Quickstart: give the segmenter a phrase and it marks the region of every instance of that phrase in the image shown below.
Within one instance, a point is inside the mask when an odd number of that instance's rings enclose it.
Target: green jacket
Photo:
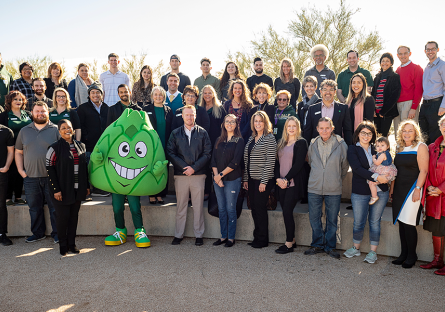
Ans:
[[[5,97],[9,92],[10,87],[13,81],[13,77],[12,76],[6,69],[4,65],[0,65],[0,105],[4,107],[5,103]]]

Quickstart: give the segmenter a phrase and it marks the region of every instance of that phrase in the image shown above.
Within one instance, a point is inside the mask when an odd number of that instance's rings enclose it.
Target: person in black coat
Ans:
[[[401,91],[401,87],[400,76],[396,73],[394,71],[392,67],[394,63],[394,59],[391,53],[384,53],[380,59],[381,71],[375,76],[373,88],[371,93],[375,100],[376,105],[374,122],[377,128],[377,132],[387,137],[392,123],[392,120],[399,115],[397,104]]]
[[[357,73],[352,76],[349,86],[349,91],[346,103],[349,107],[351,121],[353,125],[354,131],[363,120],[367,120],[373,122],[374,118],[375,108],[375,102],[373,97],[367,93],[367,82],[365,76],[361,73]],[[356,111],[358,115],[356,119]]]
[[[317,103],[319,103],[323,100],[316,94],[317,84],[317,78],[314,76],[307,76],[303,79],[302,86],[306,94],[303,96],[303,100],[294,108],[299,118],[301,127],[301,131],[303,132],[306,121],[307,112],[310,106]]]
[[[65,256],[68,251],[74,253],[80,253],[75,244],[75,240],[78,220],[78,215],[81,203],[90,192],[88,178],[88,171],[85,145],[82,143],[73,139],[74,132],[71,121],[63,119],[58,122],[58,127],[61,138],[49,147],[46,157],[46,166],[51,185],[50,190],[53,196],[52,201],[55,208],[58,233],[60,254]]]
[[[152,102],[142,108],[147,114],[153,127],[157,132],[159,136],[165,153],[166,143],[170,137],[171,131],[171,127],[173,118],[173,114],[171,108],[165,104],[166,97],[166,93],[164,89],[159,86],[155,86],[152,90],[151,94],[151,98]],[[164,190],[157,194],[149,198],[150,204],[156,204],[157,201],[161,204],[165,204],[162,198],[166,196],[168,192],[168,180],[167,184]]]
[[[352,144],[352,126],[349,109],[347,105],[335,101],[334,98],[337,88],[337,84],[335,81],[327,79],[322,82],[320,88],[321,90],[322,102],[314,104],[309,107],[303,132],[304,137],[308,143],[314,138],[318,136],[317,127],[319,119],[323,117],[330,117],[334,124],[334,133],[343,137],[347,145]],[[332,114],[332,117],[328,114]]]
[[[299,200],[307,196],[307,186],[309,169],[309,165],[305,160],[308,150],[308,145],[306,140],[300,136],[301,134],[300,123],[296,117],[291,116],[285,122],[282,139],[278,142],[277,153],[278,155],[275,167],[275,175],[278,193],[278,198],[283,211],[283,215],[286,231],[286,242],[275,251],[280,254],[285,254],[294,251],[295,244],[295,223],[293,213],[294,207]]]
[[[369,223],[369,232],[371,246],[371,250],[364,260],[373,264],[377,259],[376,252],[380,237],[380,227],[381,217],[389,197],[389,192],[388,181],[386,176],[371,172],[370,168],[373,163],[372,156],[377,154],[374,145],[377,134],[376,128],[372,122],[364,120],[360,123],[354,133],[353,140],[353,144],[348,147],[347,158],[353,173],[352,180],[352,191],[351,200],[354,214],[353,237],[353,246],[343,254],[348,258],[360,255],[360,245],[362,240],[367,219]],[[369,205],[369,201],[371,197],[371,192],[368,182],[370,181],[380,183],[378,186],[378,194],[379,198],[373,205]]]
[[[248,117],[249,123],[246,127],[244,132],[246,133],[248,139],[252,134],[252,130],[250,126],[250,122],[253,115],[258,111],[263,111],[267,114],[269,119],[271,122],[274,120],[275,112],[276,107],[272,104],[269,103],[270,97],[271,99],[273,93],[271,87],[265,83],[261,83],[256,85],[252,93],[252,97],[258,104],[253,106],[253,107],[249,112]]]
[[[81,126],[81,141],[86,145],[87,159],[89,155],[93,150],[100,137],[107,126],[107,121],[109,106],[103,102],[103,94],[102,85],[98,82],[93,82],[88,89],[89,101],[78,106],[77,111]]]
[[[189,85],[185,87],[184,92],[182,96],[184,105],[191,105],[195,106],[196,110],[196,124],[202,127],[208,132],[210,128],[210,122],[209,117],[204,107],[198,106],[196,102],[199,96],[199,91],[198,87]],[[182,108],[178,108],[174,114],[172,128],[172,130],[176,129],[184,125],[184,122],[182,116]]]
[[[125,109],[127,108],[139,111],[143,110],[142,109],[142,108],[136,104],[131,102],[130,100],[131,92],[128,86],[124,84],[122,84],[118,86],[118,94],[121,100],[114,105],[109,108],[108,112],[107,123],[107,127],[112,123],[116,121],[122,114]]]

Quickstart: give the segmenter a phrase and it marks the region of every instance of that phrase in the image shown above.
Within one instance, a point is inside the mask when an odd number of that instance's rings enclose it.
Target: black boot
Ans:
[[[59,245],[60,254],[63,256],[65,256],[67,254],[68,248],[65,246],[61,246]]]
[[[401,252],[400,256],[396,259],[392,261],[392,264],[399,265],[400,265],[407,259],[408,253],[408,246],[406,241],[405,226],[402,222],[399,221],[399,233],[401,244]]]

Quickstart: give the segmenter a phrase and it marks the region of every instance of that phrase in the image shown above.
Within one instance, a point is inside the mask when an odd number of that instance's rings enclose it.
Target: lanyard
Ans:
[[[281,116],[284,110],[284,109],[281,111],[279,116],[277,117],[276,115],[278,111],[278,109],[277,107],[275,114],[275,119],[274,117],[275,121],[274,125],[277,125],[278,120]]]

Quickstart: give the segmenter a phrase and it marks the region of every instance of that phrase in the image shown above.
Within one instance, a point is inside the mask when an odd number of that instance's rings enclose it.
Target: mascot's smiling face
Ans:
[[[164,189],[167,181],[167,169],[159,176],[153,175],[153,167],[156,162],[161,161],[165,161],[165,156],[161,142],[156,132],[152,127],[146,113],[142,112],[126,109],[119,118],[106,129],[96,145],[95,150],[101,153],[104,160],[100,163],[95,163],[91,161],[89,167],[91,183],[96,187],[103,190],[117,194],[140,196],[147,195],[156,194]]]

